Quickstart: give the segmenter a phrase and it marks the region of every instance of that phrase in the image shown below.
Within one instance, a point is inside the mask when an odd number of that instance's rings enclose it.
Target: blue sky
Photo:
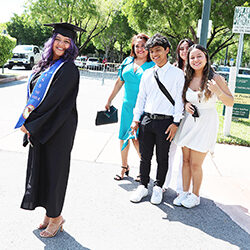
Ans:
[[[26,0],[1,0],[0,15],[0,23],[6,22],[11,20],[10,19],[12,16],[13,18],[13,13],[17,13],[19,16],[24,10],[23,5],[25,4]]]

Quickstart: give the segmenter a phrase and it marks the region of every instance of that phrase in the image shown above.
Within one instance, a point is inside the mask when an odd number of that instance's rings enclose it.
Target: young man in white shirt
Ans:
[[[151,161],[153,154],[154,146],[156,146],[156,151],[157,169],[156,180],[154,183],[153,191],[151,199],[151,204],[161,204],[163,193],[162,187],[164,183],[168,169],[168,154],[170,145],[178,128],[182,115],[183,109],[182,92],[184,84],[184,74],[182,70],[171,65],[168,61],[167,56],[170,50],[170,45],[167,38],[159,34],[156,34],[148,40],[146,44],[146,47],[149,51],[151,59],[157,65],[145,71],[141,79],[140,87],[134,112],[133,122],[131,126],[132,133],[136,134],[137,129],[139,128],[139,137],[138,135],[141,156],[140,167],[141,183],[131,196],[130,201],[135,202],[140,202],[142,198],[148,196],[148,184],[150,180],[150,176]],[[163,93],[160,89],[154,75],[154,71],[156,71],[160,80],[172,97],[175,103],[174,106],[170,101]]]

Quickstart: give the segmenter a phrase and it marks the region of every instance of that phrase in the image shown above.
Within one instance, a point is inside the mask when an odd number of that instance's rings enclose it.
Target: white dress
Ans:
[[[199,95],[201,91],[194,91],[191,89],[189,87],[186,93],[186,100],[197,107],[199,113],[199,117],[195,118],[189,113],[185,111],[185,115],[177,131],[174,141],[177,145],[183,147],[185,146],[193,150],[205,153],[209,151],[213,154],[215,144],[216,142],[219,123],[218,115],[215,106],[217,99],[216,95],[214,94],[207,100],[205,100],[204,92],[199,102],[198,94]]]

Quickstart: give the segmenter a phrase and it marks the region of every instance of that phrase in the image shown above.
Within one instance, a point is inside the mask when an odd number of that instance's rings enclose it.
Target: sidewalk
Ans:
[[[24,102],[25,84],[21,81],[10,88],[0,88],[0,106],[5,107],[6,101],[11,92],[15,102],[8,105],[8,109],[1,110],[2,116],[0,123],[0,160],[1,164],[0,191],[1,204],[0,209],[2,215],[1,224],[5,226],[0,235],[0,249],[58,249],[162,249],[250,249],[250,171],[248,163],[249,148],[229,145],[217,144],[214,158],[207,156],[204,165],[204,174],[201,192],[201,205],[191,210],[173,206],[172,201],[176,195],[175,191],[178,169],[174,167],[170,187],[164,195],[164,202],[157,207],[149,203],[150,196],[137,205],[128,201],[131,193],[138,185],[133,179],[138,173],[139,160],[132,146],[129,158],[131,169],[130,177],[118,182],[113,180],[114,175],[120,172],[120,157],[118,135],[118,124],[94,127],[96,111],[102,109],[106,98],[115,81],[106,81],[102,87],[100,81],[81,79],[80,90],[78,100],[79,122],[72,158],[71,170],[63,214],[66,220],[65,227],[65,232],[52,239],[41,239],[35,227],[44,215],[44,211],[41,207],[32,212],[19,209],[23,194],[27,155],[27,148],[21,147],[22,135],[19,131],[15,132],[11,129],[17,118]],[[120,93],[114,105],[120,109],[122,93]],[[155,179],[155,159],[153,159],[151,178]],[[150,194],[152,186],[151,181]]]
[[[6,83],[10,82],[17,81],[27,78],[27,76],[21,75],[14,75],[0,74],[0,84],[2,83]]]
[[[250,235],[242,229],[210,199],[203,195],[200,206],[190,210],[180,207],[173,206],[172,202],[176,194],[171,188],[164,195],[164,200],[160,206],[154,206],[149,202],[150,196],[145,199],[139,205],[129,202],[131,191],[135,189],[137,185],[131,177],[116,183],[113,178],[119,168],[118,164],[91,162],[83,160],[72,160],[70,176],[63,214],[66,220],[63,233],[52,239],[43,239],[38,236],[40,231],[35,228],[40,222],[44,214],[44,209],[39,208],[32,212],[23,210],[19,208],[23,193],[27,153],[1,151],[1,181],[0,188],[1,205],[0,212],[4,215],[1,219],[1,225],[5,225],[0,235],[0,249],[5,250],[37,250],[44,249],[48,250],[76,249],[119,250],[136,249],[140,250],[161,249],[188,249],[214,249],[250,249]],[[132,167],[131,176],[135,176],[138,168]],[[155,173],[155,167],[150,176],[153,180]],[[152,181],[150,187],[150,195],[152,186]],[[206,174],[203,179],[208,179]]]

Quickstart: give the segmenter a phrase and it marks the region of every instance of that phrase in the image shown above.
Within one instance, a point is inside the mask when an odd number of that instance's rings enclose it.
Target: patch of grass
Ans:
[[[232,144],[250,147],[250,120],[248,119],[241,119],[233,118],[231,123],[230,136],[224,136],[223,133],[224,117],[222,114],[223,110],[223,106],[222,102],[217,102],[216,108],[219,115],[219,129],[217,137],[217,142],[220,143]]]

